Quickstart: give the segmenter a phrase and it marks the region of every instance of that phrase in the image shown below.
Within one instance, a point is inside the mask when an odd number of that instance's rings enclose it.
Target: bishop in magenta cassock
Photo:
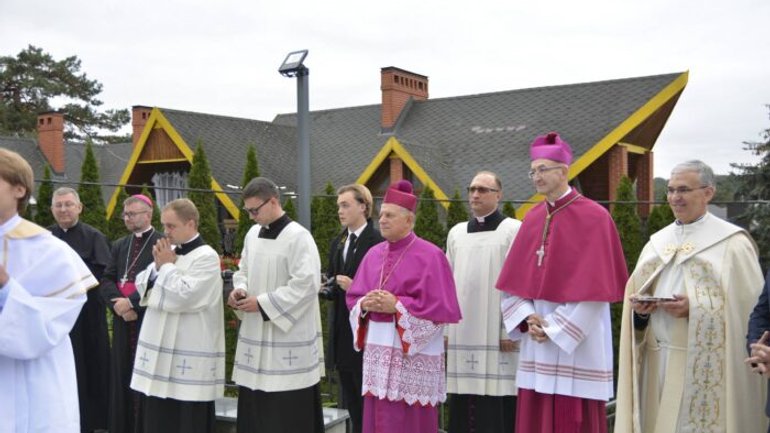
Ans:
[[[529,174],[538,193],[547,199],[533,208],[526,216],[508,255],[497,283],[497,288],[507,293],[502,302],[504,322],[510,339],[522,341],[517,375],[518,393],[516,428],[517,433],[574,432],[606,432],[605,402],[613,396],[613,359],[609,304],[622,299],[627,272],[620,241],[613,221],[605,208],[581,195],[568,184],[569,165],[572,159],[571,147],[554,132],[536,139],[530,148],[531,168]]]
[[[445,324],[458,322],[461,316],[451,269],[443,251],[434,245],[416,236],[412,231],[415,219],[414,212],[417,200],[408,181],[401,181],[389,188],[384,198],[379,220],[381,232],[386,241],[371,248],[362,261],[347,293],[347,303],[351,311],[350,317],[355,350],[363,350],[363,380],[362,393],[364,400],[363,433],[416,432],[426,433],[438,431],[437,404],[446,400],[443,334]]]

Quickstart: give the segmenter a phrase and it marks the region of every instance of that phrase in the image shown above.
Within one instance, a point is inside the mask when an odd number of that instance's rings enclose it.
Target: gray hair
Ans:
[[[80,204],[80,199],[79,195],[76,190],[70,187],[58,187],[54,192],[52,196],[52,204],[53,202],[53,198],[66,195],[71,194],[74,196],[76,202]]]
[[[671,175],[684,172],[694,172],[698,174],[700,183],[703,186],[716,187],[715,178],[712,168],[700,160],[691,160],[677,164],[672,170]]]
[[[280,191],[278,186],[270,179],[263,177],[255,177],[243,188],[242,197],[243,199],[256,198],[266,201],[272,198],[277,198],[280,204]]]

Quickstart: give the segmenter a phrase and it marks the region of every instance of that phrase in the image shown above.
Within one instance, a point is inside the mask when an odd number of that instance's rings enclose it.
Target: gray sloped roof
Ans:
[[[107,184],[117,184],[124,169],[130,157],[133,148],[131,142],[93,146],[94,153],[98,163],[101,182]],[[44,166],[48,164],[35,139],[28,138],[0,137],[0,147],[4,147],[17,152],[28,161],[33,169],[35,179],[39,181],[44,177]],[[65,150],[65,172],[60,174],[52,173],[52,178],[57,181],[64,182],[78,182],[80,178],[82,165],[85,153],[85,144],[81,142],[70,142],[64,142]],[[109,200],[114,190],[114,186],[106,186],[102,188],[102,193],[105,203]],[[78,185],[73,185],[76,189]]]
[[[248,145],[254,145],[257,152],[260,174],[291,190],[295,190],[297,165],[296,132],[294,128],[262,121],[192,112],[161,108],[162,113],[194,152],[198,140],[203,143],[213,176],[226,191],[226,184],[241,186],[246,157],[246,153]]]
[[[323,193],[327,182],[331,182],[335,188],[354,182],[381,149],[389,137],[380,133],[380,105],[363,106],[310,112],[311,182],[311,190],[316,194]],[[273,123],[296,128],[296,114],[282,114],[275,117]],[[296,137],[292,145],[296,147]]]
[[[663,75],[518,90],[420,101],[415,101],[396,129],[395,134],[407,150],[414,156],[443,191],[450,196],[456,187],[463,188],[478,170],[492,170],[500,176],[505,190],[505,199],[527,199],[534,193],[526,173],[529,169],[528,146],[535,137],[550,131],[557,131],[572,146],[575,160],[588,151],[610,132],[681,74],[676,73]]]

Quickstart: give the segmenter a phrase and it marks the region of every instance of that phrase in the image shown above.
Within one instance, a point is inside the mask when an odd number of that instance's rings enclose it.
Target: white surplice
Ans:
[[[501,221],[496,230],[467,233],[468,222],[460,223],[450,230],[447,241],[447,257],[452,268],[463,318],[459,323],[447,325],[446,333],[448,338],[447,361],[447,392],[454,394],[469,394],[493,396],[516,396],[516,372],[518,361],[518,352],[500,352],[500,340],[509,339],[503,325],[501,310],[501,292],[494,287],[506,256],[521,223],[511,218],[506,218]]]
[[[601,302],[557,303],[541,300],[529,300],[503,294],[502,306],[504,322],[509,336],[513,341],[521,339],[517,383],[519,388],[530,389],[543,394],[555,394],[588,399],[608,401],[613,395],[613,360],[609,303]],[[538,343],[519,327],[530,314],[540,314],[548,325],[542,328],[549,338],[544,342]]]
[[[47,230],[19,217],[15,216],[0,226],[0,261],[11,278],[0,291],[0,432],[80,433],[80,424],[75,365],[69,334],[86,299],[86,291],[99,284],[77,254],[64,242],[54,237]]]
[[[236,312],[242,320],[240,328],[233,372],[233,379],[237,384],[251,389],[269,392],[297,390],[316,385],[324,373],[323,351],[318,293],[320,286],[320,260],[316,245],[310,233],[298,223],[291,221],[280,233],[276,239],[259,238],[260,225],[254,225],[246,235],[238,271],[233,276],[233,288],[246,290],[249,296],[256,296],[260,307],[270,319],[265,322],[261,312],[251,313]]]
[[[158,271],[152,289],[147,289],[155,264],[151,264],[136,277],[136,285],[141,298],[140,305],[147,307],[138,341],[131,387],[136,390],[150,396],[186,401],[211,401],[223,396],[225,380],[225,349],[224,318],[219,256],[213,248],[207,245],[202,245],[184,255],[177,256],[176,262],[163,264]]]

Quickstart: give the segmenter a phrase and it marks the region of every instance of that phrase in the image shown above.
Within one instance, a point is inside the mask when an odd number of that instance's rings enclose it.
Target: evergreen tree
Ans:
[[[54,189],[51,180],[51,172],[49,167],[46,163],[44,170],[43,179],[38,189],[37,203],[34,221],[39,225],[43,227],[48,227],[54,224],[55,220],[52,214],[51,207]]]
[[[617,201],[626,203],[618,203],[614,204],[611,214],[617,228],[620,238],[629,273],[633,271],[642,248],[642,238],[641,221],[637,212],[637,200],[634,193],[632,181],[627,177],[624,176],[620,181],[617,191],[616,196]]]
[[[313,198],[311,205],[311,219],[312,233],[318,249],[321,261],[321,269],[324,270],[328,268],[328,254],[331,241],[340,231],[340,226],[337,213],[336,196],[336,191],[331,183],[326,184],[324,196],[317,196]]]
[[[641,222],[637,213],[637,204],[631,180],[624,176],[620,181],[616,195],[617,201],[626,202],[614,204],[611,214],[617,228],[626,261],[628,272],[632,272],[642,248],[642,239]],[[618,352],[623,305],[622,301],[611,305],[611,320],[612,328],[615,376],[618,370]]]
[[[116,240],[128,234],[122,214],[123,212],[123,203],[128,197],[124,187],[118,187],[118,195],[116,199],[116,203],[111,217],[108,222],[108,228],[105,234],[110,240]]]
[[[439,220],[439,214],[437,209],[438,203],[435,199],[434,193],[430,187],[426,185],[420,197],[419,204],[416,213],[416,218],[414,231],[417,235],[443,249],[445,248],[446,237],[447,233],[444,227]]]
[[[462,199],[459,189],[456,189],[448,208],[447,215],[447,231],[448,231],[457,224],[463,222],[468,221],[469,217],[468,211],[466,210],[465,203]]]
[[[647,220],[647,227],[646,234],[648,239],[655,233],[673,222],[675,218],[670,206],[667,203],[655,205],[652,209]],[[666,201],[666,195],[664,191],[663,196],[663,200]]]
[[[247,152],[246,159],[241,187],[244,188],[253,178],[261,176],[260,175],[257,158],[255,149],[253,145],[249,145]],[[244,239],[248,231],[252,227],[253,223],[248,213],[242,210],[239,213],[238,227],[235,242],[235,250],[238,254],[242,251]],[[241,197],[241,210],[245,205]]]
[[[763,201],[764,202],[749,205],[740,218],[758,245],[760,253],[760,260],[763,270],[767,271],[770,267],[770,202],[770,154],[770,127],[761,132],[762,141],[756,142],[744,142],[744,148],[760,158],[756,165],[744,164],[731,164],[739,173],[739,180],[735,195],[742,200]]]
[[[505,201],[502,210],[503,215],[507,216],[511,218],[516,219],[516,212],[515,208],[512,203],[513,202],[507,201]]]
[[[291,220],[296,221],[297,219],[297,212],[293,197],[287,196],[282,206],[283,209],[286,214]]]
[[[75,55],[61,60],[54,60],[52,56],[39,48],[30,45],[15,57],[7,56],[0,56],[0,132],[35,134],[36,128],[37,114],[57,109],[65,114],[67,121],[65,125],[65,138],[82,140],[89,136],[100,143],[126,140],[126,135],[102,135],[103,130],[117,133],[131,118],[127,109],[98,111],[103,103],[98,98],[103,86],[98,81],[89,79],[85,73],[81,72],[81,61]],[[54,102],[59,102],[59,107],[54,107]]]
[[[211,191],[212,187],[211,173],[202,142],[198,140],[194,154],[190,171],[188,175],[188,186],[192,191],[188,191],[188,197],[196,206],[200,214],[200,218],[198,230],[205,242],[221,254],[222,250],[222,238],[218,223],[216,201],[215,193],[194,190],[206,190]]]
[[[93,150],[90,138],[86,143],[85,155],[81,171],[81,183],[78,188],[78,192],[83,208],[80,218],[80,220],[94,227],[104,233],[108,231],[106,216],[106,211],[101,190],[99,168]]]

